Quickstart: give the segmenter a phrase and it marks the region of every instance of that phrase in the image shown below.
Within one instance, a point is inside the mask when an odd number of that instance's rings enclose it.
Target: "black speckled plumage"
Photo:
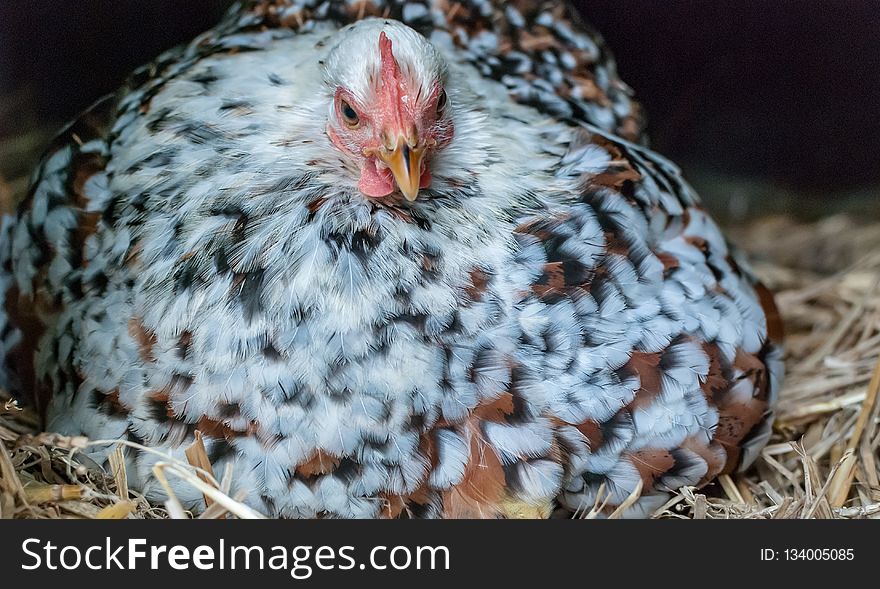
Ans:
[[[766,441],[781,376],[779,337],[771,298],[735,257],[676,167],[647,148],[641,113],[598,36],[584,27],[564,5],[548,2],[423,2],[254,0],[235,7],[218,27],[136,71],[121,91],[100,101],[54,140],[16,217],[2,221],[0,351],[7,362],[0,379],[45,412],[50,429],[104,439],[127,439],[179,457],[200,430],[216,470],[233,463],[236,489],[258,511],[281,517],[546,517],[554,512],[579,513],[605,501],[607,512],[633,496],[628,516],[646,516],[680,485],[698,485],[750,463]],[[155,454],[130,452],[130,483],[158,501],[166,492],[151,475]],[[387,112],[413,120],[396,146],[368,135]],[[393,150],[417,182],[404,191],[399,168],[393,168],[399,192],[388,188]],[[184,503],[198,509],[201,494],[181,484],[173,490]]]

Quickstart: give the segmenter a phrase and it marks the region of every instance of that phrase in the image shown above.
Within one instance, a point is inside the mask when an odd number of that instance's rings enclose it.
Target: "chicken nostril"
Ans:
[[[380,135],[380,140],[382,145],[387,152],[393,152],[396,146],[396,142],[392,141],[388,134],[383,131]]]

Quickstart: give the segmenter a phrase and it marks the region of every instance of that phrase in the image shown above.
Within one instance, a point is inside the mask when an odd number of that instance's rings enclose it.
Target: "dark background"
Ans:
[[[778,199],[791,209],[800,201],[843,201],[880,183],[880,10],[872,0],[739,0],[735,2],[664,0],[584,0],[576,3],[587,21],[601,31],[618,58],[620,73],[646,107],[653,146],[682,165],[701,190],[723,199],[730,193],[786,193]],[[99,96],[114,89],[132,69],[167,48],[189,39],[219,20],[229,0],[0,0],[0,93],[26,97],[21,108],[0,110],[0,135],[9,135],[30,118],[55,124],[70,118]]]

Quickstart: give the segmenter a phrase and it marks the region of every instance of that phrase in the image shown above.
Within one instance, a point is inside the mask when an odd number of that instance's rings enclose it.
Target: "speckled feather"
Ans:
[[[124,90],[101,101],[60,134],[41,165],[17,218],[2,221],[0,347],[8,366],[0,380],[45,411],[50,429],[100,439],[129,439],[179,457],[200,430],[216,470],[233,461],[235,483],[253,507],[279,517],[519,517],[582,512],[600,498],[611,511],[641,486],[641,497],[627,513],[642,517],[666,500],[670,490],[748,466],[767,439],[781,374],[779,332],[771,298],[733,254],[676,167],[645,147],[640,113],[599,39],[553,3],[440,2],[428,3],[251,1],[236,9],[216,28],[135,73]],[[457,135],[432,161],[433,183],[412,204],[397,198],[370,200],[357,192],[350,165],[323,132],[335,80],[358,72],[338,57],[358,39],[377,39],[381,30],[396,42],[398,59],[414,71],[438,55]],[[130,484],[158,501],[164,494],[150,475],[154,454],[130,452]],[[197,491],[182,486],[175,491],[194,509],[201,503]]]

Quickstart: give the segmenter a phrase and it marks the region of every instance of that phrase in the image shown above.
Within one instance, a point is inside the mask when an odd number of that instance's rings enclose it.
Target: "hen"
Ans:
[[[677,488],[747,467],[767,440],[782,369],[773,300],[737,260],[677,168],[645,147],[640,112],[599,39],[556,2],[251,0],[233,9],[219,26],[135,72],[125,88],[99,102],[61,133],[46,156],[16,217],[3,221],[0,351],[8,360],[0,382],[38,406],[52,431],[133,442],[179,458],[200,431],[216,472],[234,463],[234,487],[251,507],[275,517],[549,517],[626,504],[629,517],[648,516]],[[165,495],[150,473],[157,454],[129,450],[129,483],[159,502]],[[202,503],[198,491],[179,483],[174,492],[194,510]]]

